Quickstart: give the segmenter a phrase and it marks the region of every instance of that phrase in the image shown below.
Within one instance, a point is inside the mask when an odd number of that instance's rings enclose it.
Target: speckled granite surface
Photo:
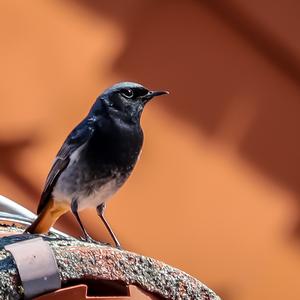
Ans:
[[[66,282],[69,280],[85,278],[95,279],[120,280],[128,284],[133,284],[139,286],[147,291],[155,293],[167,299],[186,299],[215,300],[220,299],[215,293],[198,280],[183,272],[154,259],[123,250],[119,250],[108,246],[83,242],[72,238],[68,239],[64,238],[62,239],[52,235],[42,237],[48,241],[56,256],[62,282]],[[0,238],[0,299],[22,299],[22,289],[13,259],[10,254],[3,247],[8,244],[35,237],[36,236],[27,234]],[[16,228],[0,228],[1,231],[9,230],[7,231],[21,232]]]

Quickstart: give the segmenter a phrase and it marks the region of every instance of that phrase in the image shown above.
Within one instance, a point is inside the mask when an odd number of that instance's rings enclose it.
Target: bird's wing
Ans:
[[[60,175],[63,171],[68,165],[70,161],[70,157],[74,151],[87,142],[91,137],[95,127],[94,128],[95,118],[90,118],[82,121],[69,135],[63,144],[57,155],[50,171],[47,177],[45,185],[41,197],[37,211],[38,215],[42,211],[51,196],[53,188],[57,181]]]

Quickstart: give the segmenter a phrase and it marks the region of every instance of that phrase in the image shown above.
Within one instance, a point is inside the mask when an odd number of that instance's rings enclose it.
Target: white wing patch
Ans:
[[[77,162],[79,159],[80,154],[83,149],[86,145],[88,143],[84,143],[84,144],[77,148],[70,156],[70,163],[68,164],[72,165],[72,164]]]

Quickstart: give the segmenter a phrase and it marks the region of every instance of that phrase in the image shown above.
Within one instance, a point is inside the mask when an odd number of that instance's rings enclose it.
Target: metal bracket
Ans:
[[[24,291],[24,295],[25,299],[30,299],[39,295],[61,288],[61,282],[55,257],[53,252],[48,243],[41,238],[37,238],[31,239],[4,246],[4,248],[11,253],[15,261]]]

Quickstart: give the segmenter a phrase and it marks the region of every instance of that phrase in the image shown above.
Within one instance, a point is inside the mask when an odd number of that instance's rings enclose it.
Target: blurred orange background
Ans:
[[[116,1],[76,0],[28,1],[6,0],[0,2],[0,92],[1,100],[0,123],[0,193],[35,211],[45,178],[55,155],[67,134],[86,114],[97,95],[105,88],[119,81],[137,81],[153,89],[167,89],[172,93],[167,97],[159,98],[146,107],[142,120],[145,136],[145,142],[141,158],[130,180],[109,204],[106,215],[125,248],[162,260],[185,271],[198,278],[226,299],[236,300],[300,298],[300,254],[299,244],[300,232],[300,150],[299,134],[300,124],[300,19],[300,3],[295,1],[241,1],[187,0],[183,1],[133,0]],[[94,211],[85,211],[82,216],[88,230],[95,238],[109,241],[108,235]],[[79,228],[71,214],[60,219],[57,227],[71,234],[80,234]]]

